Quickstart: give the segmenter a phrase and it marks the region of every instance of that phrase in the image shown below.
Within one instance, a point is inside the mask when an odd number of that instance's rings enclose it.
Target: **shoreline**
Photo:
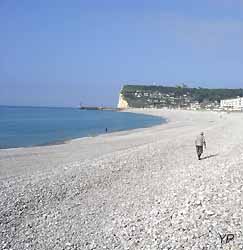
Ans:
[[[12,147],[0,147],[0,151],[3,150],[15,149],[28,148],[44,147],[49,146],[58,145],[67,144],[72,141],[75,140],[83,139],[88,138],[92,138],[104,135],[122,132],[140,129],[148,128],[156,126],[159,126],[168,122],[165,118],[157,115],[152,115],[144,113],[125,110],[116,111],[112,110],[112,112],[121,112],[139,114],[137,115],[142,114],[146,116],[150,116],[159,117],[161,118],[160,124],[154,124],[143,127],[131,128],[118,130],[114,130],[111,132],[103,132],[91,135],[87,135],[80,137],[79,136],[77,137],[66,139],[62,139],[39,144],[26,146]]]
[[[49,159],[44,156],[49,154],[49,152],[53,152],[57,155],[56,158],[63,158],[65,154],[62,150],[69,152],[71,148],[75,151],[75,159],[80,157],[76,157],[76,153],[77,149],[81,146],[81,153],[83,149],[88,150],[88,157],[83,156],[82,159],[88,159],[106,154],[111,152],[115,152],[117,147],[118,150],[126,148],[135,145],[140,145],[141,140],[143,145],[144,142],[148,143],[154,140],[154,136],[150,136],[150,134],[159,131],[164,131],[174,129],[181,126],[186,121],[182,121],[176,117],[173,117],[173,114],[187,114],[191,113],[196,115],[200,117],[201,114],[215,115],[215,113],[208,112],[204,111],[203,113],[197,111],[179,110],[173,110],[165,109],[167,110],[149,109],[130,109],[126,112],[133,112],[137,114],[141,114],[159,116],[164,118],[167,122],[161,124],[143,128],[139,128],[109,133],[100,134],[96,136],[92,137],[84,137],[67,140],[66,143],[38,146],[24,147],[1,149],[0,152],[0,167],[1,165],[1,156],[10,155],[7,157],[15,157],[15,155],[23,155],[28,154],[39,155],[38,159],[39,163],[38,166],[48,164]],[[94,154],[90,153],[92,149],[88,148],[92,145],[96,146],[101,143],[105,145],[109,149],[101,150],[99,154],[96,149]],[[117,145],[117,141],[115,148],[109,147],[107,143],[114,140],[116,141],[121,138],[125,141],[125,145]],[[31,159],[25,168],[34,168]],[[142,138],[141,136],[144,132],[147,134],[146,139]],[[25,163],[20,162],[22,167]],[[68,160],[63,160],[68,164]],[[135,136],[135,140],[131,139]],[[53,159],[55,159],[55,155],[53,155]],[[9,162],[7,165],[11,167]],[[0,178],[1,176],[1,168],[0,170]],[[75,160],[70,160],[72,163]]]
[[[187,249],[221,249],[220,235],[232,233],[236,236],[230,243],[234,249],[240,249],[243,240],[242,219],[243,204],[242,200],[243,184],[243,123],[242,114],[226,114],[222,116],[218,113],[185,111],[157,110],[132,110],[132,112],[143,112],[160,115],[167,118],[169,122],[157,126],[101,135],[93,138],[75,139],[66,144],[34,148],[28,148],[0,151],[0,218],[3,229],[1,244],[13,249],[72,249],[163,249],[167,248],[174,249],[182,248]],[[206,134],[207,148],[204,152],[202,161],[197,160],[194,143],[195,136],[202,131]]]

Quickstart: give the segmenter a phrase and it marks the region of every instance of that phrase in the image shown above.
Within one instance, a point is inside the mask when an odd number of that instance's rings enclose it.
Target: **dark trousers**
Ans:
[[[196,146],[196,150],[198,157],[199,158],[200,158],[202,153],[203,153],[203,146]]]

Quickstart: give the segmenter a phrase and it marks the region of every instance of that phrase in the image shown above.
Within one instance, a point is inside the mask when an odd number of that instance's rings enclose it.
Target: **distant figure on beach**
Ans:
[[[105,130],[106,134],[108,131],[107,127]]]
[[[202,133],[201,131],[200,135],[197,136],[195,141],[196,151],[198,156],[198,160],[201,160],[201,156],[203,152],[203,146],[204,146],[206,150],[206,143],[204,135],[203,131]]]

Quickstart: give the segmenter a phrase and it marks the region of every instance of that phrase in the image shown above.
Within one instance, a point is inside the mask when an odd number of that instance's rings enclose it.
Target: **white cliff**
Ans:
[[[117,107],[122,109],[127,108],[129,108],[129,106],[126,100],[124,99],[122,94],[120,92],[118,106]]]

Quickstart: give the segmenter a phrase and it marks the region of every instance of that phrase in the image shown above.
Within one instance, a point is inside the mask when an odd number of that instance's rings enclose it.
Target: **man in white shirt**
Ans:
[[[197,136],[195,141],[196,151],[198,156],[198,160],[201,160],[201,156],[203,152],[203,146],[204,146],[206,150],[206,142],[204,137],[204,133],[202,132],[201,131],[200,135]]]

